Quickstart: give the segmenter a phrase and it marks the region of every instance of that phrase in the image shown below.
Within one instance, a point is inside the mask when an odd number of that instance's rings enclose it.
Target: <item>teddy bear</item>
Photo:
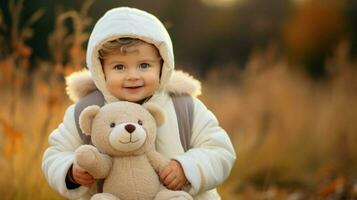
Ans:
[[[90,135],[93,145],[81,145],[75,152],[75,158],[74,162],[87,171],[96,179],[104,179],[103,189],[103,193],[96,193],[91,199],[102,199],[129,200],[133,199],[150,200],[192,200],[193,198],[187,193],[183,191],[172,191],[163,186],[159,180],[158,173],[168,164],[169,160],[155,150],[155,143],[157,127],[163,124],[164,120],[164,113],[158,105],[151,103],[142,104],[144,105],[122,101],[107,104],[102,107],[95,105],[89,106],[82,111],[79,117],[79,124],[83,133]]]

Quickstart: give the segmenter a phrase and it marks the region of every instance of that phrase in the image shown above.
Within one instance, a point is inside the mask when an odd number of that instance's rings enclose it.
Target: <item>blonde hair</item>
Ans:
[[[120,38],[104,43],[99,51],[99,57],[101,61],[107,56],[115,53],[119,53],[124,55],[128,53],[130,53],[136,51],[136,49],[132,47],[134,47],[141,44],[145,43],[145,42],[139,39],[133,38]]]

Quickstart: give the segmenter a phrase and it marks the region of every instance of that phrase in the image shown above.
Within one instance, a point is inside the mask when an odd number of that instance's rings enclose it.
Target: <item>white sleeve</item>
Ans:
[[[77,199],[85,194],[89,188],[81,186],[75,189],[67,189],[65,181],[66,176],[69,169],[73,162],[74,158],[74,152],[76,148],[83,144],[83,143],[79,135],[75,124],[74,113],[74,109],[75,105],[72,105],[66,110],[63,121],[50,135],[48,140],[49,146],[46,150],[43,156],[42,165],[42,171],[50,186],[64,197],[71,199]]]
[[[191,143],[190,142],[191,149],[181,155],[175,157],[174,159],[179,161],[184,170],[185,175],[191,184],[187,191],[192,195],[195,195],[203,191],[206,191],[215,188],[223,182],[229,175],[235,160],[236,156],[233,146],[227,134],[220,126],[216,118],[212,112],[208,110],[200,100],[194,98],[194,117],[192,130]]]

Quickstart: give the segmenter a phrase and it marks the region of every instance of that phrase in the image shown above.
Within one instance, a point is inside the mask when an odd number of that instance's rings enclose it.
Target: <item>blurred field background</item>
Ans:
[[[204,93],[200,98],[215,114],[230,136],[238,154],[238,158],[229,178],[219,189],[223,199],[231,200],[240,199],[287,199],[291,200],[308,199],[357,199],[357,56],[357,1],[350,0],[203,0],[103,1],[81,1],[9,0],[0,2],[0,199],[63,199],[50,189],[41,172],[41,161],[43,152],[47,146],[47,136],[61,122],[65,109],[71,102],[65,94],[64,76],[85,67],[85,48],[90,31],[96,21],[107,9],[117,6],[134,6],[154,13],[165,23],[171,35],[174,45],[177,67],[189,72],[202,81]]]

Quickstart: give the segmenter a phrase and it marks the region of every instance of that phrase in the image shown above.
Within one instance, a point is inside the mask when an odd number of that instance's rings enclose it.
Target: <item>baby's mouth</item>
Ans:
[[[123,88],[130,89],[137,89],[142,87],[144,86],[141,85],[137,86],[127,86]]]

